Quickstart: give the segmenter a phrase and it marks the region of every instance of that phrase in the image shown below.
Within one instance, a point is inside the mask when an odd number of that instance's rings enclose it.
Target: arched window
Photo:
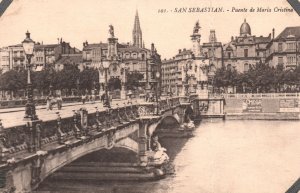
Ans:
[[[132,58],[136,59],[137,57],[137,53],[133,53],[132,56]]]
[[[249,70],[249,66],[248,63],[245,63],[244,66],[244,72],[247,72]]]

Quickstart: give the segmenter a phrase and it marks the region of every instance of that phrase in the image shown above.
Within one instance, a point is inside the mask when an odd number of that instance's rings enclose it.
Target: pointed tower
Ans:
[[[141,30],[139,18],[138,13],[138,11],[136,11],[135,19],[134,23],[133,34],[133,45],[137,47],[142,48],[143,46],[142,36],[142,32]]]
[[[195,25],[193,30],[193,34],[191,36],[192,43],[193,45],[192,50],[195,56],[195,57],[199,57],[202,56],[202,51],[200,43],[201,41],[200,29],[201,29],[199,22],[198,20]]]

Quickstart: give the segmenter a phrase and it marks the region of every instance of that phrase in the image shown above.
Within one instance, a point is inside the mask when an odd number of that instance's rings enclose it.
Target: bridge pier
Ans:
[[[148,143],[147,145],[148,139],[147,132],[148,124],[148,120],[146,119],[141,119],[139,124],[138,137],[138,148],[139,164],[142,166],[147,166],[148,162],[148,157],[146,153],[148,149]]]

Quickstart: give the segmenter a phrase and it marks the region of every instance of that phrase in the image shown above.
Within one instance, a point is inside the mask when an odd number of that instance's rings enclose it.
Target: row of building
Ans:
[[[149,86],[151,79],[154,79],[154,71],[156,72],[160,66],[161,61],[156,49],[152,42],[150,49],[145,48],[138,12],[136,12],[132,34],[132,43],[119,43],[115,35],[113,25],[109,26],[109,35],[106,42],[92,43],[84,41],[82,51],[74,47],[71,47],[70,44],[61,39],[57,44],[45,45],[42,43],[36,43],[34,50],[34,55],[31,62],[34,65],[32,69],[38,71],[39,71],[46,67],[53,67],[58,70],[62,69],[67,65],[75,65],[81,68],[94,68],[99,70],[99,82],[104,83],[105,74],[104,65],[104,61],[109,61],[110,63],[108,71],[108,79],[117,79],[123,84],[126,80],[125,74],[133,72],[141,72],[144,76],[142,82]],[[0,68],[2,68],[4,72],[12,69],[17,70],[22,68],[26,68],[26,59],[22,44],[5,47],[0,49]]]
[[[79,54],[82,52],[78,49],[70,46],[70,43],[65,42],[61,38],[57,44],[45,44],[37,42],[34,48],[34,55],[32,59],[32,62],[38,69],[49,65],[50,66],[55,65],[55,63],[61,59],[63,55],[74,54]],[[22,44],[16,44],[18,45],[13,45],[6,47],[0,48],[0,66],[4,72],[11,69],[15,69],[26,68],[26,63],[24,50]]]
[[[201,38],[199,21],[197,22],[191,35],[192,47],[191,49],[179,49],[178,53],[172,58],[168,60],[164,59],[162,62],[162,86],[166,92],[178,93],[179,94],[184,92],[184,85],[188,79],[188,83],[190,86],[190,90],[200,90],[203,88],[203,84],[214,75],[215,70],[224,66],[228,68],[234,68],[241,73],[248,71],[250,67],[255,65],[260,62],[265,63],[271,66],[283,65],[286,69],[293,68],[300,65],[300,26],[285,28],[276,38],[274,28],[268,36],[260,36],[252,35],[250,26],[245,19],[240,28],[240,34],[235,37],[232,36],[230,42],[223,44],[217,40],[216,34],[215,30],[210,30],[209,41],[201,44]]]
[[[36,43],[34,51],[34,55],[32,62],[37,70],[50,66],[61,69],[67,64],[99,69],[100,82],[104,81],[103,61],[108,60],[115,60],[109,67],[108,74],[109,78],[118,79],[122,82],[126,81],[125,72],[140,72],[144,74],[143,82],[149,83],[154,77],[154,72],[160,72],[159,78],[161,86],[165,92],[170,92],[178,94],[182,94],[186,91],[185,86],[188,81],[190,91],[203,90],[209,79],[214,76],[216,69],[224,66],[228,68],[234,68],[239,72],[244,72],[248,71],[250,67],[260,62],[266,63],[272,66],[282,65],[286,68],[294,68],[300,64],[300,26],[285,28],[276,38],[274,28],[268,36],[260,36],[252,35],[250,26],[245,19],[241,26],[239,35],[231,38],[230,42],[224,44],[217,39],[215,30],[210,30],[209,41],[201,43],[200,23],[196,22],[191,37],[192,45],[190,49],[179,49],[178,53],[171,59],[161,61],[153,43],[150,49],[145,48],[138,12],[136,12],[132,34],[132,43],[119,43],[114,33],[113,26],[110,26],[109,35],[107,41],[95,43],[84,42],[82,51],[74,47],[71,47],[70,44],[60,39],[57,44],[44,45],[43,43]],[[0,49],[0,67],[5,71],[12,69],[26,68],[26,62],[22,44],[5,47]]]

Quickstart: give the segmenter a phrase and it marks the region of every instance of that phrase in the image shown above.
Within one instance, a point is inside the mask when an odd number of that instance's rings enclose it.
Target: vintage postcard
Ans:
[[[0,193],[71,193],[75,192],[114,193],[295,193],[300,193],[300,0],[162,0],[158,1],[142,0],[0,0]]]

